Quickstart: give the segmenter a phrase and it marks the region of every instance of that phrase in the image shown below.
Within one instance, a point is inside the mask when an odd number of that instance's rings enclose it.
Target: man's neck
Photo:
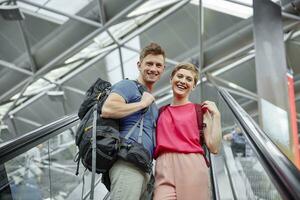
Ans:
[[[152,92],[153,88],[154,83],[153,85],[153,83],[149,84],[148,82],[148,84],[144,82],[144,80],[140,77],[138,77],[137,81],[141,84],[143,85],[147,88],[149,92]]]

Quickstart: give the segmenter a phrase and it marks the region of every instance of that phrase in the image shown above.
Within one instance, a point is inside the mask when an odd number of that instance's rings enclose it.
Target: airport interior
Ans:
[[[114,84],[126,78],[134,80],[138,77],[137,63],[141,49],[152,42],[160,44],[166,52],[165,69],[160,79],[156,84],[152,93],[158,106],[169,104],[172,98],[172,91],[170,83],[170,73],[178,63],[189,62],[197,66],[200,72],[200,79],[190,98],[192,102],[199,103],[207,100],[215,102],[221,114],[222,140],[219,154],[209,154],[211,199],[222,200],[300,200],[300,147],[299,143],[300,107],[300,0],[89,0],[0,0],[0,200],[63,200],[90,199],[93,192],[93,199],[101,200],[110,199],[110,194],[101,182],[101,174],[95,175],[95,184],[90,184],[93,178],[92,173],[80,165],[79,175],[75,175],[77,164],[74,159],[78,151],[75,141],[76,130],[80,121],[77,114],[80,105],[84,99],[87,89],[99,78]],[[237,133],[238,141],[228,135]]]

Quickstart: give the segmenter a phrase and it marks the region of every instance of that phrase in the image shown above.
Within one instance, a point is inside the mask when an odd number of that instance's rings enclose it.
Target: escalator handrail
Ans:
[[[255,150],[259,160],[272,180],[274,184],[284,199],[300,199],[300,172],[295,166],[279,149],[260,128],[250,116],[244,110],[226,90],[217,86],[213,84],[217,89],[221,96],[224,100],[230,109],[233,113],[240,124],[245,131],[245,135],[253,148]]]
[[[73,114],[74,115],[68,115],[46,125],[40,127],[34,130],[29,132],[9,141],[0,144],[0,165],[12,159],[34,147],[46,141],[54,136],[59,134],[75,125],[79,119],[77,115]]]

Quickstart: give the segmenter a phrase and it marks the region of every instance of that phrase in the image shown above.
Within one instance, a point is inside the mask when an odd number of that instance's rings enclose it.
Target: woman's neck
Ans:
[[[177,106],[178,105],[182,105],[186,104],[190,102],[188,98],[184,98],[176,97],[174,96],[172,100],[171,105]]]

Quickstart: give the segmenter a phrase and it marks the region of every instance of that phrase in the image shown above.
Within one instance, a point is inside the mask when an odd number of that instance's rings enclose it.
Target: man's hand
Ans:
[[[152,102],[156,100],[155,99],[153,95],[148,92],[144,92],[141,98],[141,103],[143,104],[144,108],[145,108],[151,105]]]
[[[232,139],[232,135],[233,134],[229,133],[225,135],[224,134],[223,139],[227,141],[231,141]]]

